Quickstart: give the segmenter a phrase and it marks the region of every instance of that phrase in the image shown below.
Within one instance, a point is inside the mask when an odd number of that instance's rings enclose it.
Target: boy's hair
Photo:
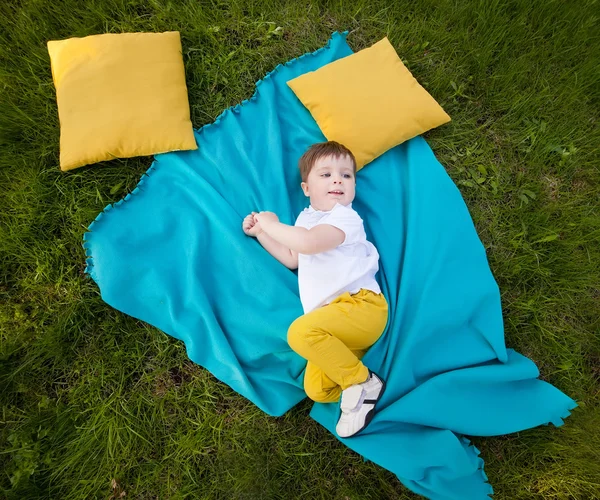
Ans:
[[[321,158],[331,156],[338,158],[342,156],[347,156],[352,160],[354,173],[356,175],[356,161],[352,152],[345,146],[335,141],[326,142],[313,144],[302,156],[299,161],[299,165],[302,181],[305,182],[310,172],[317,161]]]

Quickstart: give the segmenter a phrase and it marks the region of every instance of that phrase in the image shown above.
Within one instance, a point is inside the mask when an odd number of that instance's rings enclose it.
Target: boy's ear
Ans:
[[[306,182],[302,182],[301,185],[301,187],[305,195],[305,196],[309,196],[308,184]]]

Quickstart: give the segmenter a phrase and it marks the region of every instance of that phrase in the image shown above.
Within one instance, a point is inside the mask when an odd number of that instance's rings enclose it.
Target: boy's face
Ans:
[[[312,207],[317,210],[326,211],[332,210],[337,202],[345,206],[349,204],[354,200],[355,194],[355,177],[352,160],[347,155],[338,157],[330,156],[323,157],[317,160],[307,177],[306,182],[302,182],[301,186],[305,195],[310,197],[310,202]]]

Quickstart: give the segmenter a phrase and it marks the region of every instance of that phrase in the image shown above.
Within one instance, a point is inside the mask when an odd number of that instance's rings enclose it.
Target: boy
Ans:
[[[341,398],[341,415],[335,429],[340,437],[350,437],[365,428],[373,417],[375,405],[385,390],[385,382],[360,361],[366,350],[378,340],[387,325],[388,305],[375,278],[378,268],[379,255],[375,247],[366,238],[362,220],[351,205],[355,195],[356,161],[350,150],[336,142],[330,141],[313,145],[304,153],[299,162],[304,194],[310,198],[310,206],[299,215],[293,227],[280,222],[273,212],[253,212],[244,219],[242,227],[247,235],[254,236],[269,253],[290,269],[298,269],[299,288],[304,314],[292,323],[288,332],[288,343],[293,350],[308,360],[304,380],[304,387],[308,397],[318,402],[337,402]]]

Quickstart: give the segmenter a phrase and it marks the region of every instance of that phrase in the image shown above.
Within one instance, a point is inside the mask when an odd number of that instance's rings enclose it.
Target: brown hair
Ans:
[[[354,173],[356,174],[356,161],[352,152],[345,146],[335,141],[326,142],[313,144],[302,156],[299,161],[299,165],[302,181],[305,182],[315,163],[321,158],[329,156],[333,156],[336,158],[343,156],[347,156],[352,160]]]

